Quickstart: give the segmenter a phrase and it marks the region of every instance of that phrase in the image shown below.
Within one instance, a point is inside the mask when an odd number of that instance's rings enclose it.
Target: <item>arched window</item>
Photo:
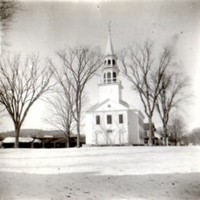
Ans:
[[[115,60],[113,58],[112,63],[114,67],[115,64]]]
[[[116,82],[116,72],[113,72],[113,82]]]
[[[107,82],[111,82],[111,73],[109,71],[107,74]]]
[[[111,63],[111,60],[109,58],[108,60],[108,65],[112,64]]]
[[[104,62],[105,66],[106,64],[106,59]]]

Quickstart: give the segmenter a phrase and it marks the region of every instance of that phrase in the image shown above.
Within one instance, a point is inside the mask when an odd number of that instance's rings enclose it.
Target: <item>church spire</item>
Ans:
[[[117,57],[114,53],[111,37],[111,32],[110,23],[108,24],[109,32],[108,41],[107,45],[106,54],[104,60],[104,64],[102,74],[102,79],[103,84],[115,84],[119,82],[118,77],[119,70],[117,64]]]
[[[108,29],[109,31],[107,47],[106,52],[104,59],[104,64],[102,69],[101,82],[99,85],[100,87],[100,102],[104,101],[107,99],[111,99],[117,102],[118,102],[121,100],[122,96],[122,86],[118,76],[119,76],[119,69],[117,63],[117,57],[114,52],[111,37],[111,33],[110,22],[108,25]]]
[[[106,52],[106,56],[109,56],[114,55],[113,44],[112,46],[111,32],[111,22],[109,22],[108,27],[109,32],[107,46]]]

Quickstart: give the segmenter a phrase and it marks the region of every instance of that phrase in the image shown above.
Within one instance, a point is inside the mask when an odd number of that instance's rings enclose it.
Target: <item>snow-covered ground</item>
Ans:
[[[0,149],[0,200],[100,200],[180,200],[200,200],[200,147],[97,147],[85,147],[79,149],[75,148],[71,149]]]
[[[86,172],[101,175],[133,175],[156,174],[183,173],[200,172],[200,147],[191,147],[86,147],[78,149],[77,148],[65,149],[0,149],[0,172],[19,172],[23,173],[46,174],[78,173]]]

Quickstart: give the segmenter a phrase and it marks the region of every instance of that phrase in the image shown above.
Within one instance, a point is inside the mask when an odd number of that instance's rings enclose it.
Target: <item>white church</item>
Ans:
[[[111,37],[110,30],[109,33],[108,40],[104,63],[101,74],[101,80],[99,86],[99,98],[98,102],[89,109],[86,113],[86,145],[90,146],[113,145],[144,145],[144,130],[143,121],[144,117],[142,113],[138,110],[133,108],[127,103],[123,100],[122,91],[123,87],[121,82],[119,78],[119,69],[117,63],[117,58],[114,52]]]

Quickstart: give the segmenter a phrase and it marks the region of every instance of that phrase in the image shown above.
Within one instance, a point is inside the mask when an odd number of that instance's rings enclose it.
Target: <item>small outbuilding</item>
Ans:
[[[32,137],[19,137],[19,147],[22,148],[31,148],[32,146],[32,144],[34,140]],[[15,143],[15,137],[6,137],[2,142],[2,146],[5,148],[13,148]]]

